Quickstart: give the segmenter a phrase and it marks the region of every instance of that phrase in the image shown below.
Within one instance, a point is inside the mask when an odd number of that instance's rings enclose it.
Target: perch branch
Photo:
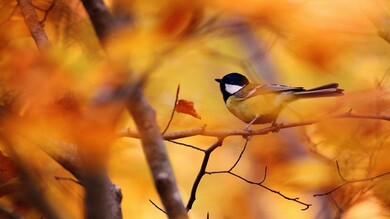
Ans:
[[[191,129],[165,133],[162,135],[165,140],[174,140],[189,137],[195,136],[199,135],[212,137],[223,138],[230,136],[246,136],[265,135],[271,133],[276,132],[282,129],[292,128],[294,127],[305,126],[327,121],[330,119],[342,119],[346,118],[357,119],[366,119],[379,120],[390,121],[390,116],[386,115],[380,115],[360,114],[349,112],[339,114],[321,119],[317,119],[285,124],[280,124],[277,126],[272,126],[251,131],[243,130],[207,130],[205,126]],[[125,137],[138,138],[140,137],[138,133],[131,130],[127,129],[118,134],[118,137]]]

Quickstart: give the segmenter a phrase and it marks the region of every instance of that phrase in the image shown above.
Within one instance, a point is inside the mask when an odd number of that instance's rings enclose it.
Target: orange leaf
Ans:
[[[186,100],[182,99],[179,99],[177,103],[175,109],[176,112],[181,113],[187,114],[192,116],[198,119],[202,119],[201,118],[197,113],[194,107],[194,103],[191,101]]]

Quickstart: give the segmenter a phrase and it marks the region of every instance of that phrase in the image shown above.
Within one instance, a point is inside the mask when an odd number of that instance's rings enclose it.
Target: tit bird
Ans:
[[[252,124],[259,124],[272,123],[274,126],[278,116],[281,111],[287,104],[299,99],[306,98],[330,97],[343,95],[343,89],[339,89],[337,83],[333,83],[310,89],[305,89],[302,87],[293,87],[276,84],[256,84],[250,83],[246,77],[238,73],[231,73],[226,75],[221,79],[215,79],[220,85],[220,89],[222,93],[225,104],[231,113],[244,122],[249,124],[245,127],[247,128]]]

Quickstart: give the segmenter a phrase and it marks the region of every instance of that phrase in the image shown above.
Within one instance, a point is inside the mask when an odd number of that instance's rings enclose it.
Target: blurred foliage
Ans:
[[[149,199],[159,203],[139,142],[128,138],[114,139],[115,133],[123,128],[134,129],[134,125],[123,110],[121,102],[95,109],[93,101],[113,85],[145,75],[144,91],[157,113],[158,123],[162,130],[169,120],[175,100],[175,89],[180,84],[180,98],[194,102],[199,120],[185,114],[175,114],[168,132],[200,127],[206,124],[208,129],[242,129],[245,125],[229,113],[224,104],[217,84],[213,80],[233,71],[244,73],[253,81],[312,87],[331,82],[338,82],[347,94],[343,97],[314,100],[303,100],[292,104],[280,115],[279,122],[303,121],[349,111],[374,115],[389,115],[389,72],[390,44],[378,36],[376,28],[365,15],[369,2],[389,11],[390,5],[387,1],[319,0],[315,1],[261,0],[222,1],[144,0],[112,0],[106,2],[114,14],[122,17],[129,24],[122,26],[107,42],[107,51],[102,49],[81,3],[75,0],[34,0],[33,4],[53,45],[52,49],[43,55],[39,53],[23,21],[15,0],[0,0],[0,127],[17,136],[19,156],[34,172],[44,195],[53,203],[65,203],[54,208],[65,218],[80,218],[83,210],[81,206],[83,193],[79,185],[67,180],[58,180],[53,176],[72,177],[43,152],[65,153],[67,145],[52,143],[58,141],[78,143],[81,150],[90,157],[91,162],[107,164],[113,181],[123,190],[123,218],[165,218],[164,214],[149,203]],[[326,120],[315,125],[282,130],[278,133],[253,137],[236,171],[247,179],[258,180],[264,176],[264,166],[268,167],[266,185],[314,206],[307,211],[301,211],[299,206],[261,188],[247,184],[228,175],[208,175],[202,180],[194,207],[189,214],[191,218],[205,218],[208,212],[212,218],[335,218],[340,214],[345,218],[387,218],[389,214],[390,176],[347,185],[326,196],[316,197],[312,195],[330,191],[343,183],[335,164],[336,159],[340,165],[339,171],[346,180],[366,179],[390,171],[390,142],[388,136],[390,125],[387,121],[360,119]],[[199,151],[167,142],[167,146],[180,190],[184,201],[188,200],[192,184],[200,167],[202,155]],[[244,144],[242,137],[230,137],[211,156],[210,170],[226,170],[234,163]],[[15,193],[0,198],[1,204],[29,218],[40,218],[16,188]],[[207,148],[215,139],[198,136],[178,140],[202,148]],[[13,168],[2,165],[3,154],[0,158],[1,180]],[[131,77],[122,72],[131,72]],[[2,150],[8,156],[4,146]]]

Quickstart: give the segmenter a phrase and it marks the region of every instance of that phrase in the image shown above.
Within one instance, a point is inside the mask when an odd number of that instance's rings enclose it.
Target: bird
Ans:
[[[329,97],[340,96],[344,94],[343,89],[339,89],[338,83],[332,83],[309,89],[306,89],[302,87],[296,87],[277,84],[260,84],[250,83],[248,79],[243,75],[236,72],[232,72],[219,79],[215,79],[219,84],[223,99],[228,110],[239,119],[248,125],[244,128],[247,129],[253,124],[261,124],[272,123],[272,126],[277,125],[276,121],[280,113],[286,105],[297,100],[305,98]]]

